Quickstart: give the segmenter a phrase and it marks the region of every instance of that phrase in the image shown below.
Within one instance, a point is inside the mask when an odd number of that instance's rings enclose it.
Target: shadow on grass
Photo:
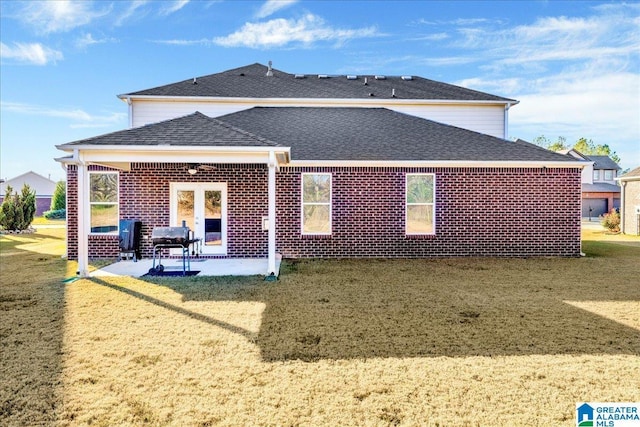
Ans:
[[[496,356],[574,354],[619,354],[640,355],[640,330],[572,306],[564,301],[640,301],[640,289],[634,284],[640,276],[640,249],[618,245],[607,252],[597,247],[598,256],[579,259],[504,259],[486,258],[426,260],[337,260],[289,261],[284,263],[280,281],[270,284],[253,279],[231,278],[200,278],[192,280],[166,280],[161,283],[182,294],[185,300],[202,300],[260,301],[266,304],[257,341],[264,361],[338,359],[362,359],[378,357]]]
[[[37,234],[1,237],[0,243],[0,341],[0,425],[55,425],[62,400],[60,388],[63,363],[64,304],[65,287],[61,282],[66,272],[66,262],[57,254],[38,253],[32,249],[24,250],[19,247],[27,243],[58,245],[64,240],[64,235]]]
[[[126,294],[157,306],[166,309],[207,324],[225,329],[233,333],[241,335],[250,340],[255,339],[255,334],[250,331],[205,315],[195,312],[186,309],[131,289],[113,284],[99,278],[94,277],[89,279],[94,283]]]

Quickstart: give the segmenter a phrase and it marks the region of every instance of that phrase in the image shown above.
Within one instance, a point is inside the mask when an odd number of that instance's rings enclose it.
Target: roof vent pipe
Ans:
[[[395,90],[396,89],[392,88],[392,97],[395,98],[396,98],[396,95]]]
[[[368,79],[366,76],[364,79],[364,85],[368,85]]]
[[[192,84],[195,85],[197,85],[197,78],[194,77],[193,80]]]
[[[272,77],[273,75],[272,65],[272,61],[270,60],[268,63],[268,69],[266,75],[268,77]]]

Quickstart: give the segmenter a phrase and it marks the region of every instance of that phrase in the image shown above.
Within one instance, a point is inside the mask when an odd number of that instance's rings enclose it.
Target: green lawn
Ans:
[[[61,259],[64,230],[52,229],[33,236],[0,236],[0,312],[5,314],[0,325],[0,424],[5,425],[285,425],[439,425],[443,426],[508,425],[575,425],[575,403],[583,401],[640,401],[640,240],[589,232],[584,235],[583,250],[588,256],[577,259],[506,259],[484,258],[428,260],[344,260],[284,261],[280,281],[268,284],[257,277],[165,279],[103,278],[62,283],[76,267]]]

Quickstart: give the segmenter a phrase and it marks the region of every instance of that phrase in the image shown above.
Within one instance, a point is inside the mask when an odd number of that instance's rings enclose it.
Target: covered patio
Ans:
[[[113,258],[113,248],[117,241],[117,225],[114,217],[108,227],[98,227],[100,209],[111,208],[120,218],[141,220],[143,228],[142,242],[148,253],[151,243],[150,234],[155,227],[179,226],[185,223],[184,212],[191,216],[191,229],[197,237],[204,238],[201,250],[204,259],[196,262],[202,275],[253,275],[278,276],[279,259],[276,253],[276,171],[290,160],[290,149],[197,113],[182,118],[100,136],[57,146],[71,155],[58,160],[68,167],[68,182],[74,183],[69,190],[70,204],[69,214],[68,255],[78,260],[78,274],[82,277],[89,276],[89,258]],[[136,263],[119,262],[91,274],[108,274],[140,276],[148,272],[152,265],[151,259]],[[98,185],[92,179],[100,174],[111,175],[109,199],[103,200]],[[219,211],[217,219],[209,220],[206,201],[215,199]],[[179,197],[188,193],[192,196],[191,206],[183,209]],[[210,222],[218,222],[217,229],[208,229]]]

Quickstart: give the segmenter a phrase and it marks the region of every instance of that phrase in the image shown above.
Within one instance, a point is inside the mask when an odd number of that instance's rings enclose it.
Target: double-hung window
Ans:
[[[406,174],[406,221],[405,230],[407,235],[428,235],[435,234],[435,174]]]
[[[608,181],[612,181],[613,179],[613,170],[605,170],[604,173],[604,180]]]
[[[332,195],[331,188],[331,174],[327,173],[302,173],[302,210],[301,214],[302,234],[313,235],[331,235],[331,220],[332,214],[331,199]]]
[[[119,211],[118,172],[90,172],[89,175],[90,186],[89,190],[90,216],[90,221],[91,233],[114,233],[118,231],[119,219]]]

